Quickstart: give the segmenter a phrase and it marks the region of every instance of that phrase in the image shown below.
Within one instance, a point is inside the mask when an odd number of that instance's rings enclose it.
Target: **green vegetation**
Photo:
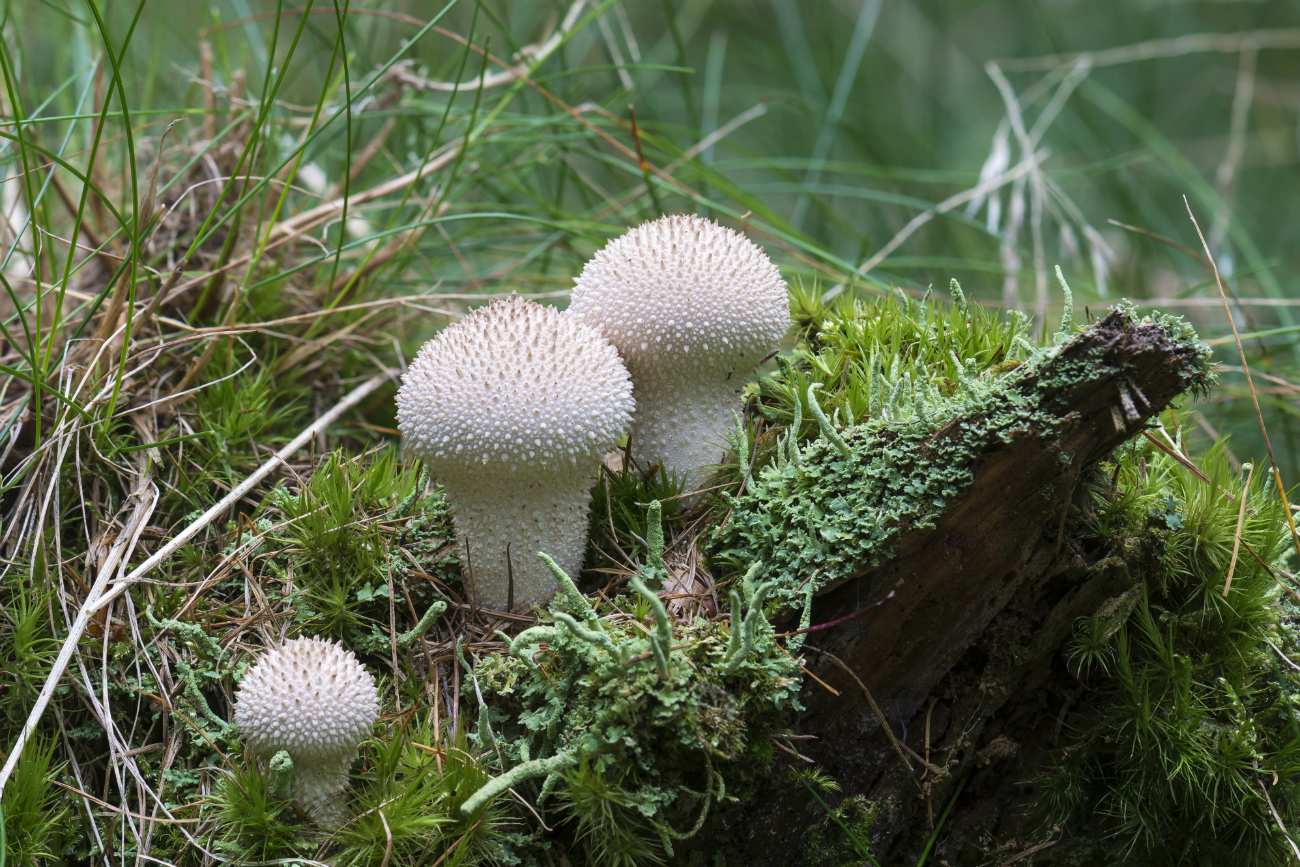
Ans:
[[[795,768],[789,773],[806,787],[827,814],[810,829],[807,840],[808,848],[804,861],[811,865],[842,865],[854,867],[876,866],[880,863],[874,859],[868,841],[870,832],[877,818],[874,806],[864,796],[858,795],[843,799],[834,809],[828,806],[819,793],[838,792],[840,788],[834,779],[827,776],[818,767],[805,770]]]
[[[1287,818],[1300,812],[1300,723],[1297,718],[1299,680],[1295,590],[1280,584],[1276,565],[1293,558],[1283,514],[1267,480],[1255,475],[1252,484],[1229,466],[1223,447],[1212,448],[1198,463],[1208,482],[1150,446],[1121,452],[1115,464],[1099,472],[1086,509],[1079,515],[1087,538],[1112,543],[1132,570],[1133,587],[1076,625],[1069,663],[1088,688],[1086,710],[1074,715],[1075,734],[1040,781],[1049,800],[1048,819],[1083,837],[1076,845],[1098,863],[1163,863],[1172,855],[1189,863],[1284,863],[1293,850],[1272,812]]]
[[[113,3],[46,0],[5,4],[0,22],[0,611],[0,763],[17,759],[0,798],[0,864],[229,863],[624,865],[673,861],[673,841],[787,755],[773,744],[797,695],[799,637],[776,638],[767,619],[831,577],[885,556],[899,528],[926,522],[965,480],[904,461],[909,440],[960,408],[1004,400],[1007,377],[1049,351],[1062,310],[1049,271],[1058,260],[1077,291],[1064,316],[1080,323],[1124,295],[1182,313],[1214,342],[1228,337],[1227,318],[1203,264],[1174,245],[1107,224],[1109,217],[1199,249],[1180,196],[1187,193],[1227,283],[1285,486],[1296,482],[1297,329],[1287,279],[1299,266],[1287,216],[1297,190],[1292,50],[1269,40],[1290,14],[1272,4],[1206,4],[876,3],[602,2]],[[394,428],[395,378],[421,343],[467,309],[511,290],[559,307],[590,252],[631,224],[674,210],[695,210],[750,233],[791,281],[795,331],[752,386],[712,498],[690,512],[674,479],[610,470],[595,482],[588,567],[567,598],[527,622],[472,610],[464,594],[448,505],[420,468],[404,461]],[[1218,840],[1264,865],[1289,852],[1267,803],[1290,828],[1300,824],[1295,778],[1296,607],[1253,556],[1238,552],[1230,596],[1221,596],[1236,535],[1237,503],[1145,447],[1119,455],[1074,523],[1094,540],[1136,539],[1122,554],[1143,587],[1079,626],[1072,665],[1096,696],[1071,724],[1075,742],[1048,777],[1050,819],[1073,833],[1082,857],[1159,858],[1162,839],[1187,840],[1186,863],[1219,859]],[[277,795],[274,770],[247,760],[230,721],[234,690],[260,650],[297,633],[336,636],[378,676],[384,713],[354,770],[347,823],[322,830]],[[1243,538],[1264,562],[1289,569],[1276,493],[1238,359],[1220,352],[1222,385],[1177,420],[1216,485],[1241,491],[1228,446],[1193,442],[1195,430],[1232,432],[1232,448],[1256,461]],[[829,810],[812,848],[826,864],[868,862],[872,809],[810,779]],[[24,748],[13,749],[63,647],[75,650]],[[280,461],[272,456],[358,389],[365,391]],[[124,588],[73,631],[101,580]],[[521,785],[463,809],[476,792],[513,771]],[[188,541],[125,585],[127,576],[184,532]],[[204,514],[270,461],[267,474],[214,515]],[[1242,40],[1151,42],[1201,32],[1254,34]],[[889,503],[872,526],[844,514],[866,503]],[[967,293],[934,298],[955,274]],[[1083,59],[1043,56],[1116,46]],[[809,582],[809,558],[831,551]]]
[[[510,654],[478,665],[487,689],[508,696],[508,723],[491,731],[492,746],[510,770],[474,799],[532,777],[545,777],[538,802],[558,785],[567,783],[566,808],[578,821],[577,835],[599,864],[630,864],[636,851],[657,859],[659,852],[673,854],[672,841],[693,838],[713,807],[772,757],[767,735],[781,727],[801,682],[795,660],[778,648],[762,608],[770,586],[745,582],[745,593],[731,590],[729,627],[702,619],[674,625],[657,593],[663,573],[663,541],[652,537],[645,566],[628,581],[633,594],[594,608],[566,575],[548,560],[562,588],[550,620],[519,633],[510,643]],[[482,706],[478,734],[483,740],[489,711]],[[659,524],[659,503],[650,508],[650,522]]]
[[[799,294],[794,315],[810,347],[796,355],[803,365],[784,358],[779,377],[762,379],[763,417],[799,432],[776,440],[765,462],[756,460],[745,496],[726,500],[735,513],[718,543],[724,558],[737,560],[738,569],[758,568],[755,580],[771,577],[778,596],[788,605],[865,565],[877,565],[892,555],[891,541],[910,526],[923,526],[971,481],[969,461],[961,459],[1017,419],[1017,405],[1034,405],[1030,395],[1018,395],[1005,368],[1016,368],[1033,347],[1023,336],[1023,318],[1008,326],[978,309],[970,319],[959,287],[953,283],[956,304],[941,306],[934,301],[838,302],[828,309],[817,302],[817,292]],[[944,423],[980,408],[989,418],[986,431],[969,431],[933,456],[920,448]]]
[[[805,371],[786,361],[780,379],[764,379],[759,392],[774,405],[760,407],[766,418],[783,421],[803,435],[804,405],[815,420],[809,433],[819,437],[804,449],[793,434],[777,440],[768,464],[756,462],[748,489],[740,499],[722,494],[734,514],[718,541],[722,557],[757,570],[751,580],[772,579],[776,595],[788,605],[863,568],[878,566],[894,554],[893,542],[908,530],[926,526],[973,481],[973,456],[1024,428],[1050,433],[1062,420],[1051,411],[1051,395],[1062,387],[1058,380],[1035,376],[1026,388],[1020,377],[1058,355],[1072,327],[1066,321],[1052,344],[1036,350],[1020,331],[1023,319],[1008,327],[970,307],[954,280],[954,303],[944,309],[932,301],[913,302],[843,303],[828,311],[801,304],[800,318],[807,323],[809,349],[802,352]],[[1204,395],[1212,378],[1203,348],[1185,324],[1165,317],[1160,321],[1170,335],[1198,353],[1201,368],[1189,374],[1188,389]],[[1055,377],[1107,377],[1117,372],[1099,356],[1066,365]],[[934,434],[959,418],[964,420],[959,434],[935,439]],[[1130,305],[1119,308],[1127,322],[1139,318]],[[836,421],[841,418],[857,422],[837,434]]]

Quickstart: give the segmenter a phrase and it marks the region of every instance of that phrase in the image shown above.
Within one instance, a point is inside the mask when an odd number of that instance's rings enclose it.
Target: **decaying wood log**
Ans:
[[[809,637],[806,652],[811,673],[840,692],[838,697],[808,677],[798,729],[818,739],[799,741],[799,749],[835,776],[846,795],[866,794],[877,814],[869,836],[881,863],[913,863],[929,832],[928,809],[937,818],[957,784],[1016,750],[1011,737],[989,744],[985,728],[1010,696],[1040,682],[1075,621],[1131,584],[1124,563],[1116,557],[1098,564],[1064,541],[1064,512],[1086,472],[1182,394],[1205,386],[1209,376],[1196,346],[1171,335],[1162,325],[1113,312],[1073,339],[1058,355],[1010,384],[1008,393],[1034,394],[1045,423],[1027,425],[993,441],[972,459],[973,483],[947,506],[932,526],[912,530],[900,540],[894,557],[825,591],[814,603],[812,623],[832,623],[894,593],[882,604]],[[801,786],[783,778],[720,823],[730,863],[788,865],[809,825],[826,816]],[[962,417],[942,427],[929,442],[956,436],[979,419]],[[927,773],[917,755],[926,752],[928,727],[931,763],[948,767],[949,774]],[[901,746],[888,738],[862,687],[871,693]]]

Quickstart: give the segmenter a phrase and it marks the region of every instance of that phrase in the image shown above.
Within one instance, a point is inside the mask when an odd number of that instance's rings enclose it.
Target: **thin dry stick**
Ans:
[[[318,431],[322,430],[390,379],[390,374],[386,373],[374,377],[352,391],[330,410],[321,416],[216,504],[188,526],[128,575],[114,584],[113,588],[82,610],[93,613],[106,605],[151,570],[163,562],[228,508],[250,491],[281,464],[287,464],[290,457],[315,437]]]
[[[1054,845],[1059,841],[1050,839],[1042,843],[1033,846],[1023,851],[1002,863],[1002,867],[1006,867],[1014,862],[1019,861]]]
[[[166,282],[148,302],[143,312],[133,320],[129,336],[134,337],[141,327],[150,321],[164,302],[176,287],[189,260],[183,257],[176,265]]]
[[[394,66],[385,76],[419,90],[442,92],[464,91],[468,89],[488,89],[508,84],[525,75],[531,67],[535,68],[547,59],[563,43],[564,39],[577,24],[581,13],[586,5],[586,0],[579,0],[570,6],[560,24],[559,28],[542,41],[520,48],[514,55],[522,60],[516,65],[495,73],[484,73],[471,82],[429,80],[415,74],[402,66]],[[411,23],[425,23],[409,16],[394,15],[390,17],[407,20]],[[329,10],[320,10],[316,14],[328,13]],[[441,28],[434,29],[443,33]]]
[[[1203,471],[1187,458],[1158,440],[1148,431],[1143,430],[1143,436],[1166,454],[1178,462],[1206,484],[1213,484],[1212,480]],[[1235,496],[1220,486],[1220,490],[1230,498],[1235,500]]]
[[[95,583],[71,628],[49,675],[24,726],[12,747],[6,763],[0,773],[0,794],[18,762],[26,742],[38,724],[55,691],[88,624],[92,613],[91,604],[102,595],[110,579],[120,564],[129,558],[159,499],[159,492],[147,471],[142,475],[136,488],[129,499],[134,502],[132,512],[100,567]]]
[[[1121,222],[1114,219],[1107,219],[1108,223],[1134,233],[1142,235],[1186,253],[1194,258],[1204,266],[1209,268],[1210,264],[1201,253],[1185,245],[1147,229]],[[1203,300],[1207,303],[1217,303],[1210,299],[1191,299],[1198,301]],[[1151,300],[1153,304],[1158,303],[1155,298]]]
[[[392,852],[393,846],[393,840],[391,831],[386,819],[381,809],[377,811],[384,829],[386,837],[386,849],[380,867],[388,867]]]
[[[839,691],[830,686],[797,661],[789,652],[778,643],[774,642],[774,646],[790,659],[796,663],[803,672],[813,679],[820,685],[837,697],[841,696]],[[639,626],[649,635],[649,630],[641,624],[634,624]]]
[[[1300,848],[1285,827],[1279,814],[1273,804],[1263,781],[1256,778],[1260,786],[1270,811],[1277,825],[1290,845],[1297,859],[1300,859]]]
[[[1222,282],[1218,269],[1202,231],[1190,207],[1190,204],[1184,194],[1185,206],[1201,241],[1206,257],[1209,259],[1216,282],[1232,331],[1259,423],[1280,498],[1285,506],[1286,519],[1298,554],[1300,554],[1300,536],[1297,531],[1287,496],[1264,422],[1252,376]]]
[[[1265,638],[1265,642],[1272,648],[1287,665],[1300,672],[1300,666],[1283,652],[1279,647],[1270,640]]]
[[[1228,597],[1238,559],[1241,543],[1249,491],[1254,469],[1253,464],[1249,464],[1246,482],[1243,488],[1234,540],[1234,544],[1229,566],[1222,594],[1224,598]]]

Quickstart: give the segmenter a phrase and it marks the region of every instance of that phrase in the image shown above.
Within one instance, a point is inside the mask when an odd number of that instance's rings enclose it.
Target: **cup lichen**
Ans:
[[[478,663],[476,672],[511,712],[503,741],[503,774],[476,793],[463,809],[476,809],[500,792],[530,777],[544,777],[542,796],[568,784],[568,775],[581,765],[619,782],[637,811],[653,824],[664,848],[694,832],[673,827],[687,822],[697,830],[706,812],[725,796],[729,782],[754,771],[753,760],[766,754],[766,734],[779,728],[795,702],[800,680],[797,662],[778,649],[762,606],[770,585],[764,585],[746,595],[732,591],[732,631],[722,622],[675,623],[647,581],[649,575],[633,575],[629,582],[634,594],[594,608],[561,570],[546,558],[562,588],[547,622],[524,631],[511,641],[508,655],[491,655]],[[663,556],[660,537],[642,572],[653,574]],[[637,601],[655,625],[648,627],[636,616]]]

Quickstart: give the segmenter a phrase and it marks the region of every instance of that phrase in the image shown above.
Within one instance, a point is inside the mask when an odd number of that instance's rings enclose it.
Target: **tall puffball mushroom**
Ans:
[[[343,812],[335,797],[346,789],[348,770],[357,756],[360,743],[369,735],[380,711],[374,678],[350,651],[329,640],[315,637],[293,639],[263,655],[244,677],[237,691],[234,713],[237,725],[253,753],[266,759],[277,758],[271,765],[283,764],[282,751],[292,760],[291,792],[297,803],[320,821],[337,821]]]
[[[461,548],[461,562],[470,576],[475,604],[497,610],[532,605],[555,592],[556,580],[537,555],[545,552],[569,574],[579,573],[585,551],[591,487],[603,458],[627,429],[634,406],[630,378],[615,348],[594,328],[564,316],[556,310],[512,295],[475,310],[424,345],[404,376],[398,395],[398,425],[411,451],[424,460],[445,489]]]
[[[763,251],[739,233],[694,215],[671,215],[637,226],[596,253],[578,277],[567,314],[600,330],[620,351],[634,383],[636,407],[631,433],[632,457],[645,466],[657,461],[686,480],[686,491],[698,488],[704,477],[703,467],[719,462],[746,377],[777,346],[790,325],[786,285]]]

